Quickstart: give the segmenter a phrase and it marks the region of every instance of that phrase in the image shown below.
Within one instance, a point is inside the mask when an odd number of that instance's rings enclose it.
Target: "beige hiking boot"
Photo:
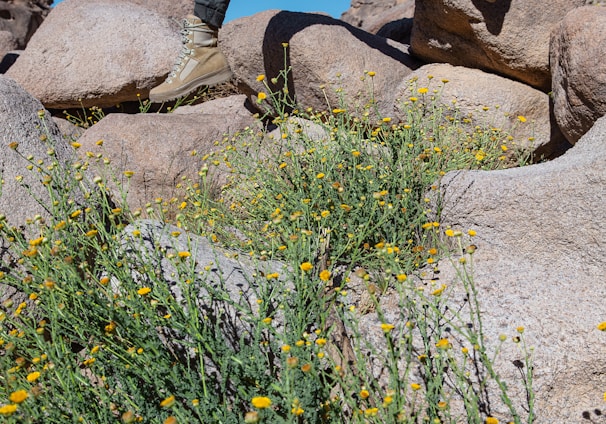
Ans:
[[[189,15],[183,22],[183,48],[172,70],[164,82],[150,91],[149,98],[152,103],[159,103],[179,98],[188,94],[200,87],[215,85],[229,80],[232,74],[226,59],[217,46],[217,31],[211,28],[195,16]]]

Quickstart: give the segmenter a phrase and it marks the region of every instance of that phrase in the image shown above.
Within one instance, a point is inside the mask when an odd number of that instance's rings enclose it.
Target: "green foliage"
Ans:
[[[49,192],[48,217],[33,217],[18,228],[1,219],[0,234],[6,245],[0,282],[25,294],[23,303],[5,302],[0,318],[0,412],[7,422],[57,423],[74,422],[230,423],[245,422],[298,423],[349,422],[483,422],[494,413],[486,398],[489,389],[496,390],[509,420],[533,422],[533,406],[530,356],[523,343],[523,330],[516,335],[526,362],[523,384],[528,393],[528,412],[520,414],[494,364],[500,347],[490,348],[483,331],[479,305],[471,271],[473,249],[460,231],[447,230],[458,250],[446,249],[439,221],[439,197],[436,182],[447,170],[464,168],[495,169],[512,162],[503,155],[508,136],[495,129],[481,128],[437,106],[440,91],[412,85],[403,123],[395,124],[388,118],[372,118],[373,102],[359,115],[343,106],[328,112],[298,112],[285,91],[274,95],[278,136],[271,142],[256,139],[254,132],[242,134],[227,143],[219,154],[204,156],[199,181],[179,184],[185,195],[147,208],[150,216],[170,224],[165,245],[154,239],[138,213],[130,211],[125,201],[127,185],[119,198],[110,199],[108,187],[121,184],[110,172],[89,182],[84,175],[93,161],[100,165],[105,158],[95,155],[64,165],[51,154],[47,163],[30,163]],[[220,266],[197,263],[196,246],[186,232],[206,234],[218,256],[247,257],[252,270],[244,288],[230,287]],[[459,282],[424,282],[420,268],[433,267],[445,256],[459,257]],[[210,186],[209,168],[226,166],[233,171],[229,183],[219,190]],[[309,137],[303,116],[321,128],[319,137]],[[397,300],[398,310],[386,310],[383,302],[389,296]],[[354,288],[367,301],[351,300]],[[366,327],[369,315],[375,317],[374,330]],[[237,246],[239,254],[222,249],[224,245]]]
[[[399,272],[413,272],[431,256],[427,253],[434,241],[430,230],[438,228],[433,217],[439,216],[438,179],[447,172],[456,169],[501,169],[526,161],[524,152],[516,148],[510,137],[500,129],[481,127],[469,118],[458,118],[456,112],[440,105],[439,100],[444,83],[431,91],[426,87],[417,88],[417,82],[411,82],[411,93],[418,95],[405,102],[402,122],[395,125],[390,117],[372,119],[373,102],[361,114],[341,107],[328,112],[299,111],[282,91],[268,94],[273,106],[266,109],[280,111],[281,115],[271,121],[276,127],[273,140],[253,129],[226,142],[222,151],[202,157],[204,173],[200,182],[190,186],[186,199],[189,203],[181,215],[187,229],[217,233],[215,223],[222,222],[238,229],[238,239],[223,234],[222,242],[237,243],[239,248],[250,249],[253,253],[292,260],[314,260],[325,244],[328,262],[334,266],[341,264],[380,268],[386,255],[397,257]],[[216,202],[207,197],[206,169],[225,165],[233,174]],[[430,208],[432,196],[434,211]]]

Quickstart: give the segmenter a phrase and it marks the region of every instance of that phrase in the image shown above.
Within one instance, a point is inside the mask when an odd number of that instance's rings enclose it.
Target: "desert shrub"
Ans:
[[[284,94],[268,93],[280,112],[274,120],[279,136],[263,143],[250,132],[228,140],[220,154],[201,157],[200,181],[182,182],[183,198],[149,204],[148,216],[167,223],[164,245],[147,230],[139,211],[130,211],[122,196],[108,196],[109,176],[85,177],[91,161],[103,162],[104,157],[89,155],[63,166],[51,154],[45,163],[32,162],[28,172],[37,172],[49,192],[48,216],[28,218],[22,227],[14,227],[2,218],[0,233],[6,245],[0,282],[25,294],[25,302],[6,301],[0,319],[0,411],[6,422],[83,423],[126,422],[270,422],[274,423],[367,422],[498,422],[485,399],[488,387],[498,392],[508,420],[532,422],[532,396],[522,413],[507,395],[508,388],[492,365],[499,350],[485,339],[470,267],[473,251],[460,231],[440,228],[437,180],[450,169],[494,169],[512,164],[508,136],[497,129],[480,127],[436,106],[440,88],[424,87],[413,81],[404,121],[375,116],[371,101],[366,111],[348,111],[345,105],[327,112],[301,111]],[[195,233],[204,234],[216,249],[215,255],[247,256],[253,270],[247,275],[248,296],[229,289],[222,270],[196,261],[199,248]],[[452,254],[441,240],[444,236],[455,238],[461,267],[459,281],[418,288],[422,267],[436,268],[439,259]],[[354,284],[362,288],[383,339],[373,345],[361,323],[360,304],[347,293]],[[234,173],[217,196],[209,196],[208,168],[227,165]],[[381,301],[390,293],[397,293],[398,311],[386,311]],[[293,118],[304,118],[321,128],[318,139],[307,135],[304,122]],[[449,294],[457,286],[466,295],[458,308],[454,308]],[[522,381],[532,394],[530,373]],[[528,353],[523,349],[526,370],[530,369]],[[521,330],[516,341],[523,347]]]

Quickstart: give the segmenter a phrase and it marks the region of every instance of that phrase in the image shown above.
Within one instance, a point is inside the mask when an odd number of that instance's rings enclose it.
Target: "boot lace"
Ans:
[[[183,28],[180,32],[182,45],[181,51],[175,62],[171,71],[166,78],[166,82],[170,83],[177,75],[181,71],[193,53],[195,51],[187,46],[191,43],[193,44],[193,39],[189,39],[195,31],[212,34],[213,32],[205,23],[192,23],[187,20],[183,20],[182,23]]]

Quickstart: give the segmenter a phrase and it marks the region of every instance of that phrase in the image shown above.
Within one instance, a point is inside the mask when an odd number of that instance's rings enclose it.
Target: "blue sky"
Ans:
[[[231,0],[229,8],[227,13],[226,22],[244,16],[248,16],[267,9],[279,9],[292,11],[307,12],[321,11],[327,13],[336,18],[339,18],[341,14],[349,8],[351,3],[350,0],[307,0],[303,1],[289,0]],[[55,0],[54,5],[59,3],[63,0]]]

